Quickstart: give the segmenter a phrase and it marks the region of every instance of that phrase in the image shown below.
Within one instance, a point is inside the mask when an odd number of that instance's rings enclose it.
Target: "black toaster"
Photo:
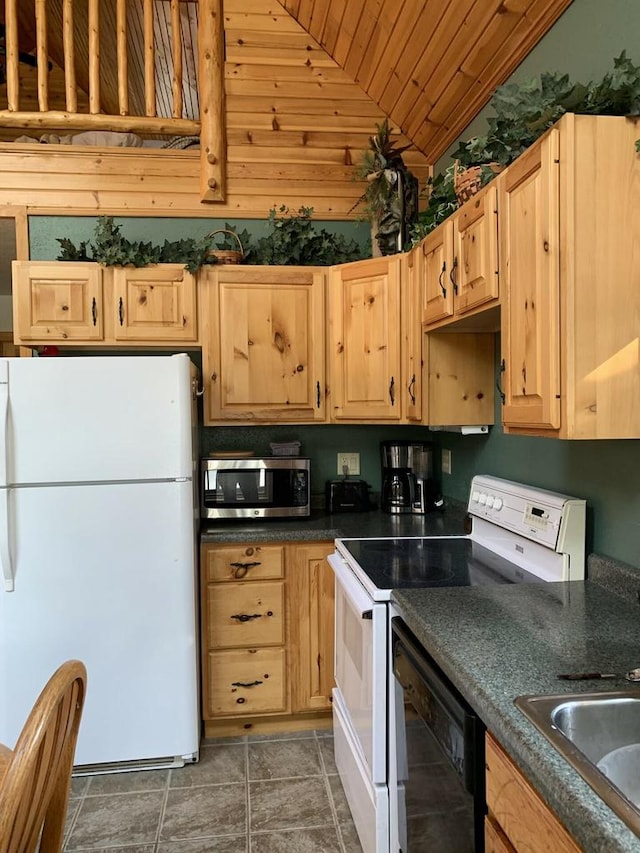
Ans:
[[[341,479],[326,482],[326,508],[328,512],[352,512],[367,511],[373,508],[369,496],[369,486],[364,480],[354,479]]]

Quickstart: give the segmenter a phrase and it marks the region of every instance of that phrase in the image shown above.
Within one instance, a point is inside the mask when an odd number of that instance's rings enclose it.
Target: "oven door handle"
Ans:
[[[335,575],[336,581],[342,588],[347,600],[353,609],[360,613],[361,619],[372,619],[372,608],[373,602],[362,586],[347,565],[337,553],[328,556],[328,561]]]

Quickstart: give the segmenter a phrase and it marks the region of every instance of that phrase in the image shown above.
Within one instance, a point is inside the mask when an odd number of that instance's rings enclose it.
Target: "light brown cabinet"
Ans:
[[[327,709],[331,707],[331,691],[334,685],[334,594],[335,580],[333,572],[325,558],[334,551],[333,543],[310,543],[310,544],[289,547],[289,580],[291,599],[291,611],[294,616],[291,623],[293,710],[297,712]]]
[[[405,377],[402,367],[401,257],[393,256],[355,262],[332,268],[329,285],[329,359],[331,420],[341,422],[402,422],[405,418],[405,386],[409,385],[411,377]]]
[[[142,268],[104,268],[96,263],[13,261],[13,275],[14,341],[28,345],[43,344],[129,344],[170,345],[175,342],[197,342],[196,289],[195,277],[178,264],[164,264]]]
[[[580,849],[562,825],[495,739],[487,732],[486,741],[486,794],[488,813],[485,820],[485,845],[487,853],[547,853],[579,853]]]
[[[206,271],[203,349],[203,367],[205,398],[205,424],[224,422],[323,422],[325,418],[325,318],[324,271],[308,267],[242,267],[227,266]]]
[[[430,329],[497,305],[499,300],[498,241],[498,209],[496,188],[491,184],[471,199],[423,240],[420,245],[423,256],[422,291],[422,323]]]
[[[208,736],[239,734],[248,730],[261,731],[312,728],[328,723],[333,675],[333,576],[325,558],[333,549],[332,543],[218,545],[206,542],[201,547],[201,592],[202,702],[205,732]]]
[[[503,390],[505,397],[502,417],[506,432],[579,439],[640,438],[640,366],[637,319],[640,313],[640,256],[636,250],[637,197],[631,190],[640,180],[640,161],[635,151],[638,123],[622,117],[567,115],[498,178],[504,305],[502,319]]]

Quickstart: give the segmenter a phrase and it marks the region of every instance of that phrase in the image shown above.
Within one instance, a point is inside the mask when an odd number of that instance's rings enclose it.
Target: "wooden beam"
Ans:
[[[73,114],[61,111],[35,112],[22,112],[18,113],[7,110],[0,110],[0,126],[28,130],[34,133],[47,130],[81,131],[86,130],[111,130],[120,132],[151,133],[166,135],[198,135],[200,131],[200,122],[194,120],[151,117],[125,116],[110,116],[102,114]]]
[[[145,111],[147,116],[156,116],[155,70],[155,56],[154,39],[153,16],[153,0],[144,0],[143,10],[144,52],[145,106]]]
[[[37,65],[38,87],[38,100],[40,112],[48,110],[48,61],[47,28],[46,0],[36,0],[35,12],[36,16]]]
[[[19,50],[18,41],[18,23],[16,6],[17,0],[6,0],[5,11],[5,33],[6,67],[8,107],[9,111],[17,111],[19,107],[19,86],[18,57]]]
[[[174,118],[181,118],[183,109],[182,76],[183,71],[182,64],[182,51],[181,20],[180,15],[179,0],[171,0],[171,35],[173,67],[172,93],[173,97],[172,114]]]

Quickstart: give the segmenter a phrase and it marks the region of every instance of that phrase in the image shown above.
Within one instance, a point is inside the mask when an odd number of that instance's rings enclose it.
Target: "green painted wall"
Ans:
[[[170,241],[189,238],[200,239],[213,231],[225,227],[226,222],[239,233],[246,228],[254,241],[270,233],[267,220],[227,219],[124,217],[114,217],[115,223],[120,226],[122,235],[132,241],[149,241],[155,244],[161,244],[166,240]],[[57,238],[68,237],[76,246],[82,241],[91,241],[97,221],[97,217],[29,216],[29,229],[30,256],[32,260],[55,260],[61,251]],[[361,246],[370,248],[370,227],[368,222],[343,222],[316,220],[317,227],[355,239]]]

